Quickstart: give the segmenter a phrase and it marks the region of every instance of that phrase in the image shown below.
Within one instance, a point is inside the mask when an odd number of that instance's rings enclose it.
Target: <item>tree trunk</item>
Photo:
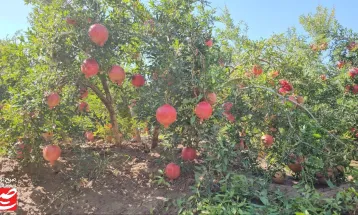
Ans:
[[[152,138],[152,142],[151,149],[155,149],[153,148],[157,147],[159,139],[159,127],[160,126],[156,125],[155,124],[153,133]]]
[[[104,91],[105,91],[105,96],[102,91],[88,81],[86,83],[87,86],[90,87],[99,98],[108,110],[112,127],[113,136],[115,140],[116,145],[121,145],[122,141],[122,137],[119,132],[119,128],[115,110],[113,106],[113,102],[107,83],[106,79],[102,76],[100,76],[100,79],[102,83]]]
[[[120,146],[122,142],[122,136],[119,132],[119,128],[118,123],[114,109],[112,104],[108,104],[110,105],[106,106],[109,112],[111,124],[112,124],[112,131],[113,135],[116,145],[118,145]]]

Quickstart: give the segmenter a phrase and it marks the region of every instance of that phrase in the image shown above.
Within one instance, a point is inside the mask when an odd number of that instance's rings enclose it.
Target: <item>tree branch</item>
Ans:
[[[107,82],[104,76],[100,75],[99,77],[103,86],[104,92],[105,90],[106,99],[111,103],[112,103],[112,99],[109,89]]]
[[[83,83],[84,85],[92,89],[102,102],[107,106],[109,103],[109,102],[105,96],[100,90],[101,89],[96,88],[98,87],[92,84],[92,83],[87,80],[84,82]]]
[[[334,135],[332,134],[326,129],[322,126],[321,126],[319,122],[308,109],[295,101],[291,101],[291,100],[289,101],[295,104],[300,107],[308,113],[308,114],[317,124],[322,129],[330,136],[337,140],[339,142],[344,145],[344,143],[338,138]],[[285,97],[279,94],[273,90],[269,88],[261,86],[251,86],[249,87],[245,87],[240,89],[240,90],[244,90],[252,88],[258,88],[266,90],[274,94],[282,99],[288,100]]]

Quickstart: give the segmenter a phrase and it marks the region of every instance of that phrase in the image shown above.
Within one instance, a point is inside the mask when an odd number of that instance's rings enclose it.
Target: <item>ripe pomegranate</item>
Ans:
[[[210,105],[214,105],[216,102],[217,98],[215,93],[208,93],[207,96],[207,101]]]
[[[90,111],[88,103],[84,102],[81,102],[79,105],[79,109],[81,112],[85,110],[87,111],[85,112],[89,112]]]
[[[50,93],[52,94],[48,95],[47,99],[47,103],[50,109],[52,109],[58,105],[59,105],[60,101],[60,96],[56,93]]]
[[[206,41],[205,44],[206,46],[211,47],[213,46],[213,41],[214,40],[210,39]]]
[[[67,24],[71,25],[75,25],[76,24],[76,20],[73,19],[68,17],[67,19],[66,17],[66,20]]]
[[[274,139],[271,135],[265,134],[267,135],[263,135],[261,138],[261,142],[262,141],[265,147],[271,147],[274,141]]]
[[[137,75],[133,75],[132,78],[132,84],[136,87],[141,87],[145,84],[145,80],[143,76],[140,74],[135,74]]]
[[[354,85],[352,88],[352,92],[353,94],[357,94],[358,92],[358,84]]]
[[[196,157],[196,150],[194,148],[186,147],[184,148],[183,149],[181,155],[182,159],[185,161],[191,161],[195,159]]]
[[[225,102],[223,105],[223,108],[225,112],[229,112],[233,106],[233,103],[229,102]]]
[[[272,71],[270,74],[270,75],[272,78],[276,78],[279,74],[279,71]]]
[[[196,106],[195,110],[195,114],[196,114],[199,119],[200,117],[200,122],[201,122],[205,119],[209,119],[211,117],[213,110],[211,106],[208,102],[204,101],[202,101]]]
[[[321,76],[320,74],[320,78],[324,81],[328,79],[327,78],[326,75],[322,74]]]
[[[345,63],[343,61],[339,61],[337,64],[337,67],[340,69],[344,67]]]
[[[83,99],[87,98],[88,97],[88,93],[89,93],[87,89],[85,88],[81,89],[80,90],[80,98]]]
[[[279,83],[281,86],[280,90],[279,88],[279,93],[283,95],[284,95],[290,91],[294,90],[293,89],[292,85],[286,80],[283,80],[283,79],[279,81]]]
[[[276,172],[272,178],[273,182],[279,184],[284,184],[285,180],[285,178],[284,173],[283,173],[279,171],[277,172]]]
[[[229,122],[235,122],[235,116],[233,114],[226,112],[223,113],[223,114]]]
[[[109,77],[111,81],[118,84],[119,85],[121,85],[125,79],[125,73],[123,68],[117,65],[116,65],[112,66],[112,67],[109,72]]]
[[[358,68],[353,68],[349,70],[348,75],[352,78],[354,78],[357,74],[358,76]]]
[[[89,59],[84,60],[81,66],[81,70],[85,75],[86,79],[87,78],[97,75],[97,74],[99,70],[99,66],[96,60],[94,59],[89,58]]]
[[[258,76],[262,74],[263,72],[262,68],[260,66],[256,65],[254,65],[252,69],[253,74],[256,76]]]
[[[279,88],[279,92],[282,96],[283,95],[287,94],[287,91],[283,88]]]
[[[164,104],[164,105],[158,108],[156,112],[156,117],[157,121],[161,124],[166,128],[167,128],[173,123],[176,121],[177,115],[176,109],[172,106],[168,104]]]
[[[93,133],[88,131],[88,132],[85,133],[85,136],[87,140],[91,142],[92,141],[94,140],[94,134]]]
[[[101,47],[105,46],[104,45],[108,39],[109,32],[108,31],[106,27],[100,24],[95,24],[91,26],[90,27],[88,33],[89,36],[92,41],[93,42],[97,45]]]
[[[288,166],[291,170],[292,171],[296,173],[301,172],[303,168],[301,164],[304,162],[304,157],[297,156],[297,155],[292,154],[289,156],[292,161],[288,163]]]
[[[49,161],[51,165],[54,165],[55,161],[59,158],[61,154],[61,150],[59,146],[57,145],[47,145],[47,146],[43,148],[43,156],[45,160]]]
[[[177,179],[180,175],[180,166],[179,166],[174,163],[170,163],[166,166],[165,170],[165,174],[168,178],[172,180]]]

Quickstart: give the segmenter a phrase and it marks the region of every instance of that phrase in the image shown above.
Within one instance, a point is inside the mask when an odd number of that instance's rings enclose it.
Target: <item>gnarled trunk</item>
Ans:
[[[155,149],[153,148],[157,147],[159,139],[159,127],[160,126],[156,125],[155,124],[153,133],[152,138],[152,142],[151,149]]]

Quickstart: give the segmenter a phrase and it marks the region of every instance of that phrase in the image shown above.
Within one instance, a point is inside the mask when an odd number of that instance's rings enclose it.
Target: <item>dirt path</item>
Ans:
[[[51,168],[47,163],[37,166],[31,165],[21,168],[18,162],[5,158],[0,158],[1,166],[0,178],[17,179],[16,186],[18,190],[19,202],[17,214],[113,214],[163,214],[173,214],[175,206],[169,204],[170,200],[185,196],[188,192],[190,185],[193,181],[188,173],[171,184],[170,188],[157,186],[153,182],[154,175],[158,175],[158,170],[164,168],[165,164],[160,158],[160,153],[144,153],[134,144],[124,149],[112,148],[108,151],[92,146],[85,146],[80,149],[68,148],[63,150],[62,156],[55,168]],[[170,209],[166,213],[166,208]]]

